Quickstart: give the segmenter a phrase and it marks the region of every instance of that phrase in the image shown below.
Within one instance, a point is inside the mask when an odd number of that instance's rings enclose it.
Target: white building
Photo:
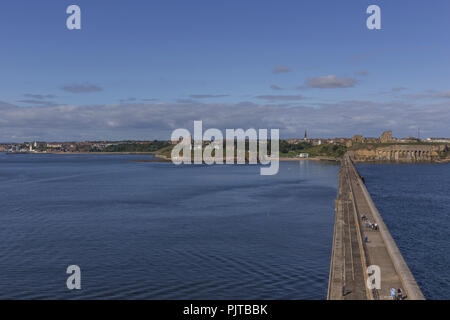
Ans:
[[[300,153],[298,156],[298,158],[309,158],[309,154],[307,153]]]

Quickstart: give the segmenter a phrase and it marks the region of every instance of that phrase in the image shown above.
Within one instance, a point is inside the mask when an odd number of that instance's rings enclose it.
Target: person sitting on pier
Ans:
[[[397,293],[397,300],[403,300],[403,293],[401,288],[398,288]]]
[[[395,288],[391,288],[390,291],[391,298],[392,300],[396,300],[397,296],[396,297],[396,292]]]
[[[366,227],[372,229],[373,231],[374,227],[374,224],[368,220],[367,219],[366,226]]]

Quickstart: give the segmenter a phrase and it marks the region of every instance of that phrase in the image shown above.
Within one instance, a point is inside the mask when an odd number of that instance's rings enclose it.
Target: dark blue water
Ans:
[[[450,299],[450,274],[448,270],[450,263],[450,164],[358,164],[358,170],[365,178],[367,187],[372,196],[375,203],[426,298],[431,299]]]
[[[259,176],[259,166],[176,166],[169,163],[129,162],[125,160],[149,158],[145,156],[117,155],[0,155],[0,299],[28,298],[32,299],[67,298],[100,299],[108,298],[125,299],[326,299],[334,220],[333,213],[337,187],[338,166],[320,162],[283,162],[277,176]],[[73,264],[81,266],[81,291],[69,291],[66,286],[66,267]]]

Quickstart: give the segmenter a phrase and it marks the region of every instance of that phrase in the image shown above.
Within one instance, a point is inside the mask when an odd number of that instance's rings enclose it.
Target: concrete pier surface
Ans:
[[[391,289],[401,289],[403,299],[416,300],[424,299],[423,295],[382,218],[375,206],[367,190],[354,165],[350,155],[346,154],[342,160],[339,176],[339,190],[335,205],[335,224],[333,240],[333,246],[330,269],[328,293],[327,298],[331,300],[391,300]],[[379,274],[373,271],[379,269]]]

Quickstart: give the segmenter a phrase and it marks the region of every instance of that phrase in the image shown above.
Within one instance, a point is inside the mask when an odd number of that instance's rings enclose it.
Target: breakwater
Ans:
[[[333,300],[381,300],[392,299],[391,290],[401,290],[403,299],[422,300],[424,297],[382,218],[374,204],[362,180],[357,171],[349,154],[346,154],[341,163],[339,178],[339,189],[335,207],[335,225],[333,239],[333,245],[330,269],[328,293],[327,298]]]

